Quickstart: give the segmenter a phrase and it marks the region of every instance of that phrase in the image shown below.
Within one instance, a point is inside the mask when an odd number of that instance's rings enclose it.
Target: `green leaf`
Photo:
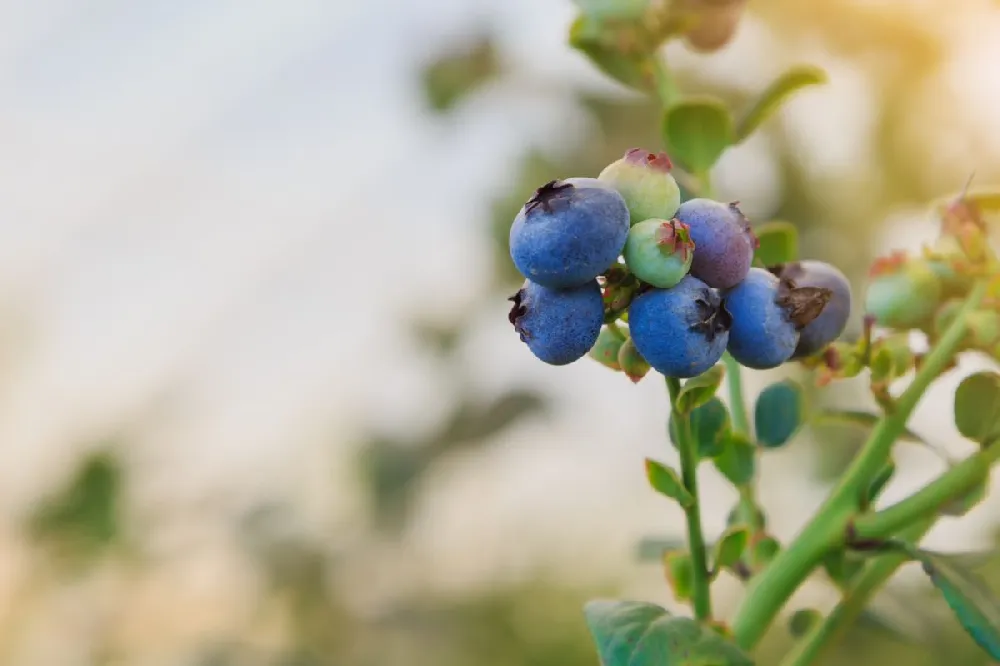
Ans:
[[[758,534],[753,537],[750,549],[750,562],[751,568],[755,571],[760,571],[771,563],[780,551],[781,547],[780,543],[774,538],[765,534]]]
[[[744,436],[738,433],[732,433],[725,445],[721,454],[714,459],[715,466],[730,482],[737,486],[741,486],[747,483],[752,479],[755,472],[755,458],[756,450],[752,443]]]
[[[717,575],[724,569],[729,569],[739,563],[748,544],[750,534],[748,529],[744,527],[735,527],[725,531],[715,545],[713,563],[713,575]]]
[[[651,86],[650,66],[649,57],[640,53],[624,54],[614,47],[613,42],[604,35],[600,23],[586,16],[580,16],[575,20],[570,29],[569,43],[571,47],[581,52],[589,58],[593,64],[605,74],[627,86],[641,90],[649,90]]]
[[[789,69],[768,86],[740,119],[736,133],[737,141],[742,142],[751,134],[769,117],[774,114],[789,97],[799,90],[808,86],[825,83],[827,79],[826,72],[814,66],[802,65]]]
[[[689,552],[682,549],[665,551],[662,556],[665,576],[676,600],[683,603],[692,599],[694,583],[693,563]]]
[[[672,157],[674,157],[690,171],[696,174],[705,173],[714,165],[721,155],[734,141],[734,134],[732,117],[722,101],[714,98],[703,97],[685,99],[669,107],[665,112],[663,124],[664,139]]]
[[[753,666],[753,661],[736,646],[711,629],[690,618],[672,616],[664,609],[653,604],[631,601],[596,600],[586,603],[584,610],[587,623],[598,649],[602,666]]]
[[[800,609],[795,611],[789,620],[789,630],[792,636],[796,638],[800,638],[809,632],[815,626],[822,621],[822,614],[818,611],[814,609]]]
[[[677,501],[684,509],[690,508],[694,503],[694,498],[684,486],[678,475],[673,469],[651,459],[646,459],[646,472],[649,483],[659,493]]]
[[[720,454],[731,431],[730,415],[724,403],[717,397],[713,396],[709,401],[693,410],[689,417],[692,434],[698,444],[698,450],[700,458],[712,458]],[[669,432],[671,440],[676,446],[679,440],[677,430],[677,422],[672,412],[669,423]]]
[[[755,260],[764,267],[795,261],[798,257],[798,234],[797,227],[789,222],[781,221],[772,221],[757,226],[753,231],[759,242],[759,246],[755,252]]]
[[[985,445],[1000,436],[1000,375],[994,372],[979,372],[966,377],[961,383],[956,391],[954,403],[954,413],[956,426],[963,436]]]
[[[805,406],[804,391],[799,384],[791,380],[785,380],[766,387],[759,395],[755,408],[755,430],[758,443],[767,448],[780,447],[790,440],[804,420]]]
[[[688,380],[684,383],[678,395],[676,409],[683,414],[688,414],[694,409],[706,403],[714,396],[722,382],[725,372],[724,365],[717,364],[704,373]]]
[[[1000,601],[994,596],[985,582],[972,571],[961,566],[951,557],[926,551],[914,551],[914,555],[921,563],[924,570],[941,593],[965,630],[994,660],[1000,660]]]
[[[829,553],[823,560],[823,566],[830,579],[842,590],[847,590],[855,579],[865,567],[865,561],[849,557],[844,548]]]

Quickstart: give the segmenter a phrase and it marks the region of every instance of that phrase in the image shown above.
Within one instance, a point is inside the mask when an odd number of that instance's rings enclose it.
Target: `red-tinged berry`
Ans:
[[[680,190],[675,180],[671,174],[672,164],[666,153],[655,153],[639,148],[634,148],[626,152],[625,156],[605,167],[599,176],[599,180],[611,186],[619,192],[627,205],[632,225],[651,218],[669,219],[674,215],[680,204]]]

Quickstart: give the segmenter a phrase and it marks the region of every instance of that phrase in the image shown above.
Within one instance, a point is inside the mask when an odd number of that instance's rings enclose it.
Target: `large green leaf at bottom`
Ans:
[[[588,626],[597,645],[602,666],[753,666],[753,661],[736,646],[714,631],[689,618],[672,616],[664,609],[654,604],[632,601],[596,600],[587,603],[584,610]]]

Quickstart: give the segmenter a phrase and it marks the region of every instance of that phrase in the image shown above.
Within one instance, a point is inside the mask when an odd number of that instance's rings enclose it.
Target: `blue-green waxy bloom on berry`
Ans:
[[[876,261],[872,266],[865,304],[866,311],[881,326],[904,329],[920,327],[931,320],[942,298],[942,282],[927,262],[910,258],[902,251]]]
[[[771,266],[767,268],[777,277],[789,281],[796,287],[817,287],[831,290],[830,300],[816,318],[801,329],[799,342],[791,358],[803,358],[817,354],[838,338],[844,330],[851,311],[852,294],[849,281],[839,269],[827,263],[814,260],[804,260]]]
[[[596,179],[581,178],[549,182],[539,188],[518,214],[511,227],[509,238],[511,256],[516,267],[528,279],[543,286],[559,289],[580,286],[592,280],[616,261],[624,245],[629,227],[628,210],[620,194]]]
[[[775,368],[791,358],[799,342],[800,330],[819,316],[832,296],[831,289],[816,287],[797,287],[789,281],[780,279],[766,270],[752,267],[742,282],[725,293],[725,305],[733,319],[728,344],[729,353],[742,365],[756,369]]]
[[[723,289],[733,287],[743,280],[750,268],[758,242],[753,233],[749,222],[739,209],[736,203],[727,204],[704,198],[697,198],[686,201],[678,209],[675,218],[688,226],[696,248],[690,274],[712,287]]]
[[[687,275],[672,289],[651,289],[637,296],[629,308],[629,323],[631,338],[639,352],[654,369],[667,376],[682,378],[697,376],[708,370],[718,362],[726,348],[732,319],[724,306],[718,293],[703,282]]]
[[[625,156],[609,165],[599,174],[599,179],[615,188],[624,198],[630,214],[630,220],[633,225],[648,219],[657,218],[669,219],[675,214],[680,204],[680,190],[675,180],[671,174],[672,164],[665,153],[653,153],[637,147],[626,152]]]
[[[541,360],[552,365],[565,365],[577,360],[587,354],[597,341],[603,322],[603,305],[600,287],[595,279],[585,284],[569,289],[561,290],[551,289],[529,281],[513,296],[509,299],[513,304],[509,314],[509,321],[534,355]]]
[[[655,287],[667,289],[675,286],[688,272],[694,257],[695,246],[691,239],[687,225],[676,220],[648,219],[635,225],[630,229],[623,252],[623,256],[628,267],[637,278]]]

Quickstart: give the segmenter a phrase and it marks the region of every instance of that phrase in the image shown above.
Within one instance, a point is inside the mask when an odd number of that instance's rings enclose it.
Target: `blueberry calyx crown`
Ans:
[[[553,212],[552,201],[557,197],[565,190],[574,188],[573,184],[557,180],[552,180],[539,187],[525,205],[525,214],[530,213],[539,207],[549,213]]]
[[[519,335],[522,342],[526,341],[528,336],[527,332],[520,323],[520,319],[527,313],[527,306],[522,303],[524,290],[522,289],[507,299],[513,303],[508,315],[508,319],[516,331]]]
[[[778,294],[776,301],[777,305],[784,309],[788,321],[794,325],[797,330],[801,330],[820,315],[833,296],[833,291],[827,288],[815,287],[797,287],[791,278],[775,273],[779,277]]]
[[[883,275],[898,273],[907,264],[908,260],[907,254],[903,251],[899,250],[893,252],[886,256],[877,258],[872,264],[869,270],[869,277],[876,277]]]
[[[694,300],[697,312],[697,320],[689,329],[702,333],[709,342],[713,341],[716,336],[729,330],[733,322],[732,316],[726,308],[724,302],[718,301],[714,304],[705,298],[699,297]]]
[[[740,223],[745,234],[749,237],[752,246],[755,250],[759,248],[759,240],[754,233],[749,220],[743,213],[739,207],[739,201],[733,201],[728,204],[729,209],[738,216]]]
[[[673,165],[671,161],[665,152],[653,153],[647,150],[640,148],[632,148],[626,152],[624,158],[626,163],[643,166],[659,171],[668,172],[672,169]]]
[[[667,254],[679,254],[681,260],[686,262],[690,252],[696,249],[696,245],[691,238],[689,225],[674,218],[662,224],[656,231],[656,244]]]

